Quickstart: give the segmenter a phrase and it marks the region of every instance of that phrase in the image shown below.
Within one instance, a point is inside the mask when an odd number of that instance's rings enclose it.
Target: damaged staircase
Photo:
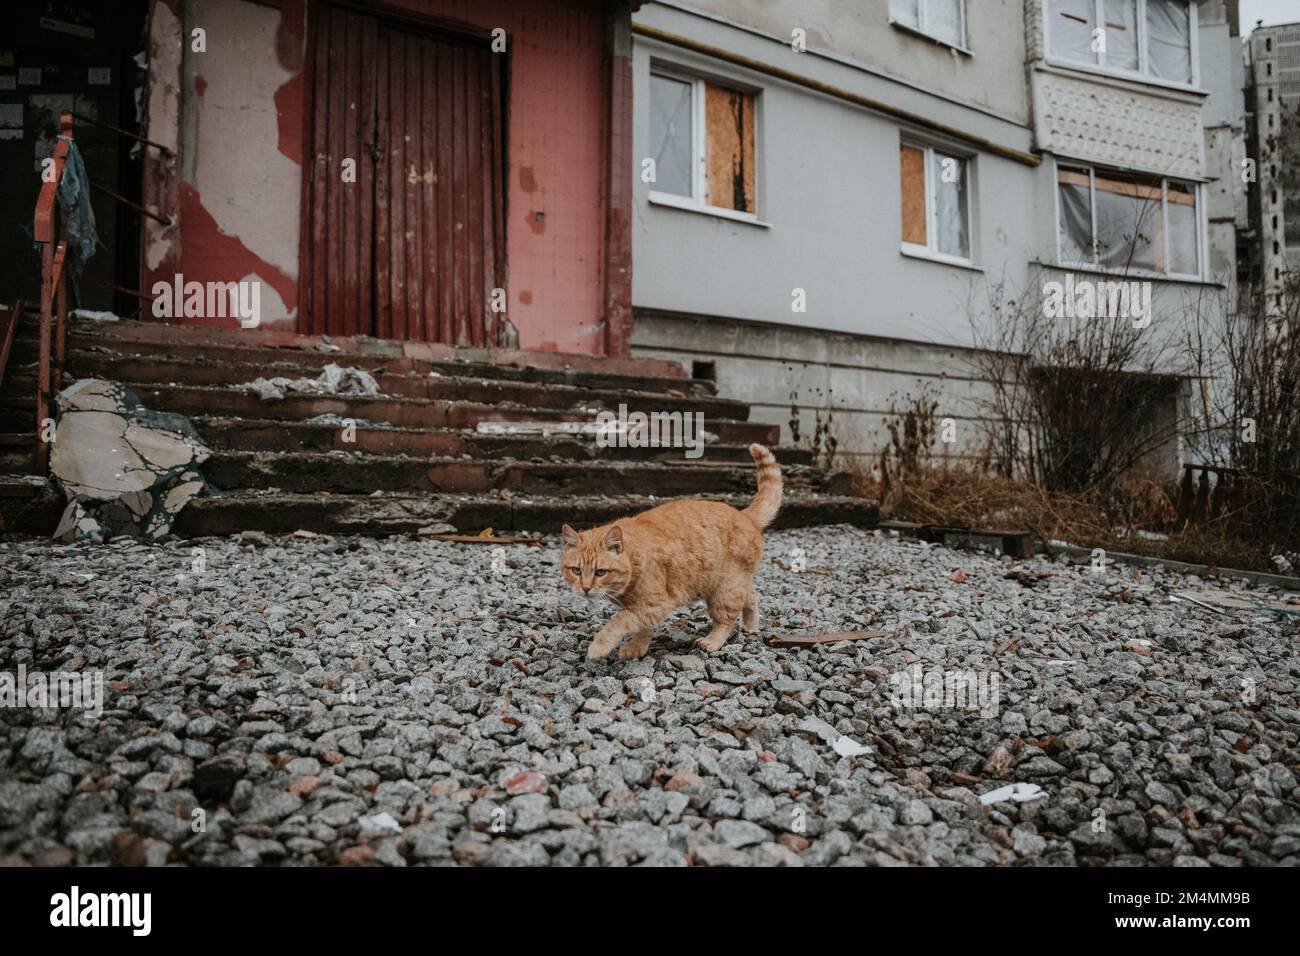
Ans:
[[[713,382],[690,379],[675,363],[649,359],[606,358],[356,338],[303,336],[263,330],[218,329],[139,322],[73,321],[68,330],[64,385],[78,378],[103,378],[126,384],[148,408],[188,415],[214,454],[201,468],[212,490],[183,509],[173,531],[184,536],[222,535],[240,531],[389,534],[420,532],[557,532],[565,522],[583,528],[647,508],[673,497],[709,497],[743,506],[754,492],[754,467],[746,446],[752,442],[776,445],[780,427],[751,421],[747,404],[717,396]],[[875,505],[850,494],[850,475],[813,467],[807,449],[774,448],[785,474],[786,499],[776,524],[785,527],[838,523],[875,526]],[[600,447],[591,434],[555,432],[560,423],[594,422],[602,409],[617,412],[621,403],[630,412],[702,412],[709,439],[701,459],[687,459],[682,447]],[[30,317],[20,323],[0,395],[5,434],[33,434],[29,396],[34,393],[36,331]],[[246,386],[255,380],[316,378],[329,363],[363,370],[374,376],[380,395],[300,394],[266,398]],[[22,498],[12,488],[0,501],[6,531],[49,534],[65,504],[52,490]],[[22,473],[32,450],[13,441],[0,449],[0,472]]]

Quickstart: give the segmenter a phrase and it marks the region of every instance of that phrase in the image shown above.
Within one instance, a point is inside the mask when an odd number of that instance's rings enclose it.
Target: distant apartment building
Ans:
[[[1300,273],[1300,22],[1256,29],[1249,36],[1245,53],[1246,88],[1245,93],[1246,124],[1245,153],[1254,163],[1255,183],[1246,189],[1246,202],[1241,206],[1244,220],[1240,256],[1244,281],[1262,290],[1267,312],[1281,311],[1287,279]]]
[[[633,16],[634,160],[638,165],[633,204],[633,354],[677,359],[755,406],[754,415],[810,435],[816,408],[832,409],[841,452],[870,451],[892,406],[925,389],[939,401],[938,414],[957,420],[968,452],[974,449],[986,386],[971,368],[972,329],[994,288],[1036,292],[1064,277],[1140,278],[1154,286],[1158,332],[1174,338],[1179,315],[1226,291],[1235,279],[1234,140],[1240,142],[1241,108],[1234,4],[1215,0],[884,0],[872,3],[648,0]]]

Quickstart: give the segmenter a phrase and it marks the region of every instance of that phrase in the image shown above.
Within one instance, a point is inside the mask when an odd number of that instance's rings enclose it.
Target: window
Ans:
[[[651,197],[674,204],[726,210],[743,218],[756,219],[755,95],[686,76],[654,71],[650,79],[650,142],[655,177],[651,186]]]
[[[970,262],[969,160],[932,147],[904,142],[900,149],[901,223],[902,247],[907,251],[928,256]]]
[[[1058,167],[1059,259],[1062,265],[1082,265],[1103,270],[1136,271],[1200,277],[1200,223],[1197,204],[1198,190],[1195,184],[1153,177],[1134,176],[1081,167]]]
[[[1195,5],[1183,0],[1045,0],[1048,17],[1046,27],[1049,55],[1057,59],[1096,66],[1114,72],[1135,74],[1177,84],[1194,83],[1192,38],[1195,34]]]
[[[965,0],[890,0],[890,21],[954,47],[965,48],[966,40]]]

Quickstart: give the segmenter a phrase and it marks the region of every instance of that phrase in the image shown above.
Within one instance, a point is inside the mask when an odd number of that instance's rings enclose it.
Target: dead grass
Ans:
[[[855,493],[880,500],[881,519],[972,528],[1031,530],[1045,541],[1060,540],[1082,547],[1139,554],[1206,565],[1276,573],[1268,545],[1229,535],[1223,521],[1202,526],[1177,527],[1175,489],[1146,478],[1127,479],[1120,492],[1105,500],[1094,493],[1049,492],[1040,487],[1005,478],[973,465],[932,465],[898,470],[885,486],[877,471],[856,458],[848,467],[855,475]],[[1137,530],[1166,535],[1164,539],[1143,537]]]

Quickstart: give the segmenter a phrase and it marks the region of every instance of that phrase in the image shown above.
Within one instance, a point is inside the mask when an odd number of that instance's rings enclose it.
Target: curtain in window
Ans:
[[[650,96],[650,143],[655,165],[655,181],[651,186],[658,191],[688,197],[692,195],[691,141],[692,133],[692,84],[672,78],[652,74]]]
[[[959,46],[964,45],[961,10],[962,0],[922,0],[925,4],[925,26],[926,32],[947,43]]]
[[[1098,55],[1092,51],[1092,32],[1094,28],[1095,6],[1093,0],[1048,0],[1050,55],[1065,59],[1095,63]]]
[[[1191,82],[1191,62],[1189,9],[1186,3],[1179,0],[1147,0],[1147,25],[1149,68],[1152,75],[1162,79],[1179,82]]]
[[[1104,8],[1106,51],[1106,64],[1111,67],[1136,71],[1139,67],[1137,9],[1137,0],[1105,0]]]
[[[1131,268],[1163,272],[1164,265],[1156,249],[1163,249],[1163,238],[1160,234],[1162,197],[1160,183],[1123,179],[1098,172],[1094,175],[1098,265],[1122,271]]]
[[[936,247],[939,252],[962,258],[969,258],[966,161],[956,157],[947,156],[935,150],[932,174],[934,184],[936,232]]]
[[[1067,169],[1058,169],[1058,188],[1060,200],[1060,255],[1063,262],[1070,263],[1080,262],[1089,263],[1093,262],[1091,201],[1089,176],[1086,171]]]
[[[919,17],[918,12],[919,0],[890,0],[890,11],[892,18],[900,23],[919,30]]]

